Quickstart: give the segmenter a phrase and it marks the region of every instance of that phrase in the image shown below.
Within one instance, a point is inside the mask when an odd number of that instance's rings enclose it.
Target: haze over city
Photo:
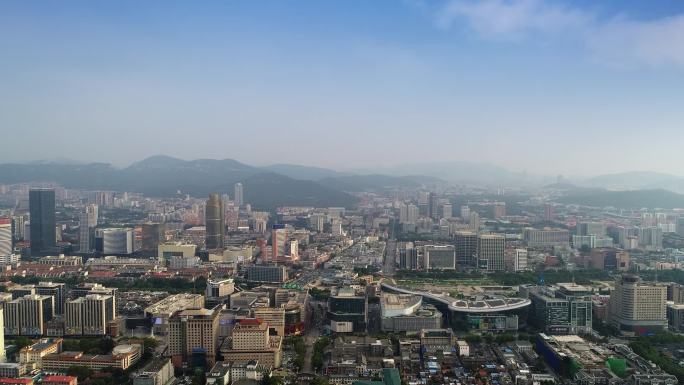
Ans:
[[[0,0],[0,385],[684,385],[684,29],[684,1],[678,0],[280,0],[110,1]]]
[[[0,163],[64,158],[125,166],[153,154],[166,154],[186,159],[230,158],[254,165],[289,163],[333,168],[375,170],[404,163],[462,161],[500,165],[511,171],[535,174],[585,176],[636,170],[681,174],[684,109],[680,108],[684,87],[684,4],[676,1],[551,1],[539,0],[433,1],[403,1],[303,2],[134,2],[4,2],[0,7],[0,127],[13,141],[0,152]]]

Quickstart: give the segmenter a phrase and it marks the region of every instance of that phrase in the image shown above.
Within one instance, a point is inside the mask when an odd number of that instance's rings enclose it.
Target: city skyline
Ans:
[[[684,115],[679,106],[684,65],[684,5],[673,1],[639,2],[554,2],[541,0],[415,1],[343,4],[226,3],[209,1],[200,7],[175,3],[166,4],[121,2],[115,4],[18,2],[3,5],[0,46],[3,51],[0,126],[11,134],[15,143],[31,143],[32,152],[15,145],[6,149],[0,163],[61,158],[102,161],[122,166],[144,157],[136,154],[183,154],[182,158],[230,158],[256,165],[287,163],[347,170],[425,162],[462,161],[497,164],[513,171],[552,175],[591,175],[627,171],[652,171],[679,174],[677,165],[683,160],[677,145],[684,137],[679,127]],[[340,144],[354,151],[336,151]]]

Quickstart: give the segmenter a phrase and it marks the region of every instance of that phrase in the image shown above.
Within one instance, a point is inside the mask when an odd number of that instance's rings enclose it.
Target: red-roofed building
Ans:
[[[77,385],[78,382],[77,377],[72,376],[54,375],[52,376],[47,376],[43,378],[42,385]]]
[[[0,385],[33,385],[35,381],[31,378],[0,378]]]
[[[239,321],[239,324],[244,326],[253,325],[260,325],[262,322],[262,320],[258,318],[246,318]]]
[[[92,279],[103,278],[112,278],[116,277],[118,273],[116,271],[106,270],[92,270],[88,273],[88,277]]]

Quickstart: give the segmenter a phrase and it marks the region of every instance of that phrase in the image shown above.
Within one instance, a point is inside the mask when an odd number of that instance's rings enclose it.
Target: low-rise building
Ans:
[[[27,373],[27,366],[19,363],[0,363],[0,377],[5,378],[16,378],[21,376]]]
[[[155,359],[143,368],[132,375],[133,385],[166,385],[170,384],[175,380],[174,373],[174,369],[170,359]]]
[[[112,350],[111,354],[105,355],[93,355],[80,352],[69,351],[46,355],[43,359],[43,369],[47,370],[62,371],[72,366],[82,366],[97,371],[107,368],[114,368],[126,370],[141,359],[141,349],[140,345],[118,345]]]
[[[36,368],[41,369],[42,367],[42,359],[47,355],[61,352],[63,339],[58,338],[56,339],[42,339],[28,346],[22,348],[19,352],[19,363],[26,365],[34,364]]]
[[[38,260],[38,264],[50,265],[57,266],[82,266],[83,262],[82,257],[78,256],[66,256],[62,254],[58,256],[47,256],[43,257]]]
[[[264,367],[271,368],[278,368],[281,366],[282,354],[282,336],[275,335],[273,336],[269,335],[269,327],[267,323],[259,319],[243,319],[236,324],[232,332],[232,336],[226,339],[220,349],[221,355],[225,361],[241,363],[246,363],[252,360],[258,360]]]
[[[145,317],[150,318],[152,322],[153,334],[157,336],[167,336],[169,327],[169,318],[175,313],[182,310],[196,308],[200,308],[204,306],[204,296],[200,294],[181,293],[169,296],[147,307],[144,311]]]
[[[49,376],[45,376],[42,381],[42,385],[77,385],[78,381],[78,378],[74,376],[56,375],[51,375]]]
[[[383,293],[380,298],[381,314],[381,330],[391,332],[416,332],[422,329],[438,329],[442,327],[442,313],[437,310],[434,306],[428,305],[422,305],[422,297],[417,295]]]

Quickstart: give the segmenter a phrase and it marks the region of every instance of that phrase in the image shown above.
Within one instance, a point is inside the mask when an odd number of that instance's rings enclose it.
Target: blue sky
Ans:
[[[680,169],[684,154],[684,1],[648,1],[448,0],[350,1],[212,1],[194,2],[152,1],[0,1],[0,129],[7,140],[0,155],[0,161],[66,158],[127,164],[150,155],[161,153],[185,158],[233,158],[256,165],[283,162],[338,168],[370,168],[411,162],[461,160],[499,164],[513,170],[549,174],[584,175],[632,170],[650,170],[684,174]]]

